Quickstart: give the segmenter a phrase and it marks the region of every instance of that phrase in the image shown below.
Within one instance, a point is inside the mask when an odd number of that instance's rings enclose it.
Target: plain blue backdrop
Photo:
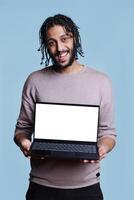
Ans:
[[[13,142],[13,137],[14,129],[19,112],[22,88],[25,80],[29,73],[43,67],[39,65],[41,56],[37,50],[39,46],[38,39],[38,32],[41,25],[46,17],[59,13],[65,14],[71,17],[80,28],[80,32],[82,40],[83,48],[85,52],[85,58],[80,58],[80,62],[84,63],[108,74],[112,79],[115,97],[115,107],[117,136],[117,145],[114,151],[108,155],[106,159],[102,161],[101,180],[102,189],[106,200],[130,200],[134,199],[133,186],[134,172],[133,140],[134,141],[133,121],[134,111],[134,80],[133,82],[134,71],[133,67],[134,63],[134,0],[86,0],[82,1],[74,0],[70,0],[66,1],[62,0],[0,0],[0,96],[0,156],[0,199],[7,200],[24,200],[24,196],[28,185],[28,176],[30,168],[29,164],[29,160],[25,158]]]

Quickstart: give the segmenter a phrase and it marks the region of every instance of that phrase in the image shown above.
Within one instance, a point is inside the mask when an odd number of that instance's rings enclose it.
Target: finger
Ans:
[[[96,160],[91,160],[91,163],[98,163],[100,161]]]
[[[24,154],[26,158],[27,157],[29,159],[31,159],[31,155],[30,157],[29,154]]]
[[[83,163],[90,163],[90,160],[83,159],[85,160],[80,159],[80,162]]]
[[[24,146],[20,146],[20,150],[23,152],[26,152],[26,154],[29,150],[29,148]]]
[[[103,151],[100,151],[99,153],[100,157],[100,161],[101,160],[106,157],[107,153]]]
[[[80,160],[81,162],[86,164],[87,163],[96,163],[100,161],[97,160]]]
[[[28,156],[28,152],[24,150],[23,149],[23,153],[27,158]]]
[[[21,148],[24,150],[29,151],[31,145],[31,141],[30,141],[26,139],[27,140],[24,140],[21,144]]]
[[[101,160],[105,158],[106,156],[106,154],[102,154],[104,155],[101,155],[99,160]]]
[[[86,160],[80,159],[80,162],[83,163],[89,163],[89,160]]]
[[[83,163],[90,163],[90,160],[83,160]]]
[[[101,148],[100,147],[99,152],[100,157],[101,157],[106,154],[106,153],[105,149]]]

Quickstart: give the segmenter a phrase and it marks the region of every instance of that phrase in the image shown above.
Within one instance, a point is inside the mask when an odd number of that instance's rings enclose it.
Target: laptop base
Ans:
[[[99,158],[98,148],[97,147],[97,143],[91,142],[65,141],[62,140],[60,141],[45,140],[35,139],[30,149],[29,155],[32,157],[48,157],[68,159],[83,159],[94,160],[98,160]]]

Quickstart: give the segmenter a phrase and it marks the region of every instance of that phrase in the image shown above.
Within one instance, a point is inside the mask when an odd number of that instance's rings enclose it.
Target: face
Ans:
[[[72,34],[73,33],[66,33],[66,32],[63,27],[59,25],[55,25],[55,26],[48,29],[47,34],[47,45],[48,51],[53,62],[56,67],[60,68],[64,68],[70,66],[74,62],[75,58],[74,41]]]

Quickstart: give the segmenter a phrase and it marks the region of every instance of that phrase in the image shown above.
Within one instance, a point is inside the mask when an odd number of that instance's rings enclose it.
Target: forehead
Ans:
[[[47,32],[47,39],[51,39],[49,38],[54,39],[55,39],[64,35],[67,35],[67,33],[64,27],[63,27],[59,25],[54,25],[54,26],[48,29]]]

